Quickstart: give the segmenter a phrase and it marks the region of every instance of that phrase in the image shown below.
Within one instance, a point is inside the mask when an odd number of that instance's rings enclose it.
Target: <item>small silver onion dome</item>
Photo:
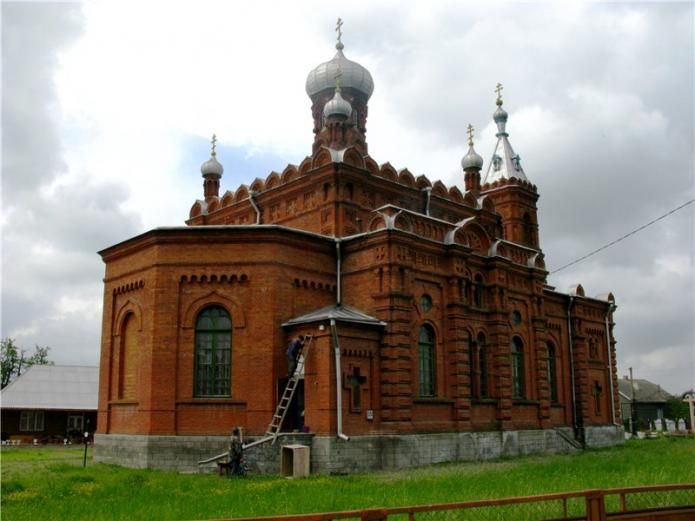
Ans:
[[[463,170],[474,168],[479,170],[482,169],[483,163],[483,158],[475,152],[474,147],[473,138],[473,134],[474,128],[470,123],[467,128],[469,149],[466,155],[462,158],[461,163]]]
[[[311,97],[326,89],[334,88],[335,84],[335,77],[339,70],[342,74],[341,83],[342,87],[354,89],[364,94],[369,98],[372,94],[374,89],[374,85],[372,77],[369,71],[361,65],[346,58],[342,51],[342,43],[338,43],[337,47],[338,51],[332,60],[322,63],[312,70],[309,74],[306,81],[306,92]]]
[[[483,163],[483,159],[480,155],[476,153],[472,145],[471,145],[466,155],[462,158],[461,163],[463,170],[470,169],[468,168],[482,169]]]
[[[218,162],[214,156],[208,160],[201,165],[201,172],[203,176],[210,175],[216,175],[220,177],[222,176],[224,170],[222,164]]]
[[[204,177],[208,175],[215,175],[221,177],[224,170],[222,164],[217,161],[216,156],[216,143],[217,141],[216,134],[213,134],[211,142],[211,155],[210,159],[203,163],[200,169],[203,176]]]
[[[493,115],[493,119],[496,123],[505,122],[505,124],[508,118],[508,113],[503,109],[501,105],[496,109],[496,110]]]
[[[334,97],[325,104],[323,112],[324,117],[339,116],[346,118],[346,119],[350,117],[352,113],[352,107],[350,103],[341,96],[339,88],[336,87]]]

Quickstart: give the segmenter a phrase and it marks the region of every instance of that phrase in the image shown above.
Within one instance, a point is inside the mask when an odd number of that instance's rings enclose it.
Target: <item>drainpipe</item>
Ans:
[[[335,238],[336,252],[336,283],[336,305],[341,307],[342,301],[341,289],[342,283],[342,279],[341,268],[342,262],[341,247],[341,243],[340,239]]]
[[[349,437],[343,433],[342,418],[342,397],[341,374],[341,361],[340,348],[335,319],[330,319],[330,325],[333,338],[335,357],[336,387],[336,408],[337,430],[337,437],[346,441],[349,441]]]
[[[425,192],[426,197],[425,206],[425,215],[429,216],[430,214],[430,210],[431,192],[432,188],[430,187],[426,187],[421,190]]]
[[[576,395],[575,384],[574,363],[572,331],[571,316],[571,308],[575,297],[570,296],[567,311],[568,337],[569,343],[570,365],[570,372],[572,403],[573,425],[575,436],[578,432],[577,417],[577,412]]]
[[[336,388],[336,409],[337,431],[337,437],[349,442],[349,437],[343,433],[342,420],[342,395],[341,372],[341,362],[340,347],[336,323],[335,319],[330,319],[330,326],[333,339],[335,358]],[[335,238],[336,250],[336,305],[341,307],[342,297],[341,291],[342,281],[342,264],[341,243],[340,239]]]
[[[616,426],[616,419],[614,398],[613,379],[613,366],[611,356],[608,317],[618,307],[613,304],[610,304],[605,317],[606,344],[609,375],[611,404],[612,424]]]
[[[261,220],[261,213],[260,208],[259,208],[255,199],[256,193],[255,191],[250,191],[249,194],[249,200],[252,206],[256,213],[256,225],[259,225]]]

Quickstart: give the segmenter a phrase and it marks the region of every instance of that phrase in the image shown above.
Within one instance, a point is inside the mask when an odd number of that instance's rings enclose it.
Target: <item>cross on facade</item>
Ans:
[[[368,379],[360,374],[360,367],[354,367],[351,373],[346,380],[347,386],[350,390],[351,398],[350,402],[351,406],[351,411],[356,412],[361,409],[361,386],[365,384]]]
[[[594,397],[595,413],[597,415],[601,413],[600,399],[602,392],[602,387],[598,381],[594,381],[594,386],[593,384],[591,393]]]

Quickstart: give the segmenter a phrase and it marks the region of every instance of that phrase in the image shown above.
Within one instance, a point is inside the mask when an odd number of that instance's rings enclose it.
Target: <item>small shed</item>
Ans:
[[[91,436],[96,427],[98,392],[98,366],[42,365],[31,367],[0,392],[1,425],[3,442],[11,441],[15,443],[32,443],[35,439],[39,443],[62,443],[65,439],[77,441],[82,439],[84,432],[88,431]]]

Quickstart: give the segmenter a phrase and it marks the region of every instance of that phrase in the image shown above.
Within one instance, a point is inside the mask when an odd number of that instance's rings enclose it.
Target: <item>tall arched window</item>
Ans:
[[[433,329],[428,325],[423,325],[420,330],[418,342],[419,350],[419,394],[426,397],[435,396],[435,335]]]
[[[478,347],[476,341],[475,343],[470,335],[468,340],[469,352],[470,381],[471,389],[471,397],[475,399],[479,397],[479,381],[478,356]]]
[[[479,368],[478,366],[479,378],[479,396],[486,399],[489,395],[488,372],[488,357],[485,334],[480,333],[477,338],[478,352],[478,360]]]
[[[512,359],[512,394],[514,399],[519,399],[524,397],[524,374],[523,351],[523,343],[518,337],[514,337],[512,341],[511,351]]]
[[[555,345],[549,341],[547,344],[548,364],[548,374],[549,396],[551,403],[555,403],[558,401],[557,382],[557,374],[556,369],[557,363]]]
[[[204,309],[198,316],[196,323],[195,348],[195,396],[231,396],[231,317],[225,309],[219,306],[213,306]]]
[[[134,314],[131,311],[124,319],[121,331],[121,340],[120,361],[118,387],[118,399],[129,400],[135,399],[136,395],[137,367],[138,354],[137,329],[137,321]]]
[[[482,276],[479,274],[475,276],[474,282],[475,280],[474,289],[474,306],[480,308],[482,307],[483,303],[483,281]]]

